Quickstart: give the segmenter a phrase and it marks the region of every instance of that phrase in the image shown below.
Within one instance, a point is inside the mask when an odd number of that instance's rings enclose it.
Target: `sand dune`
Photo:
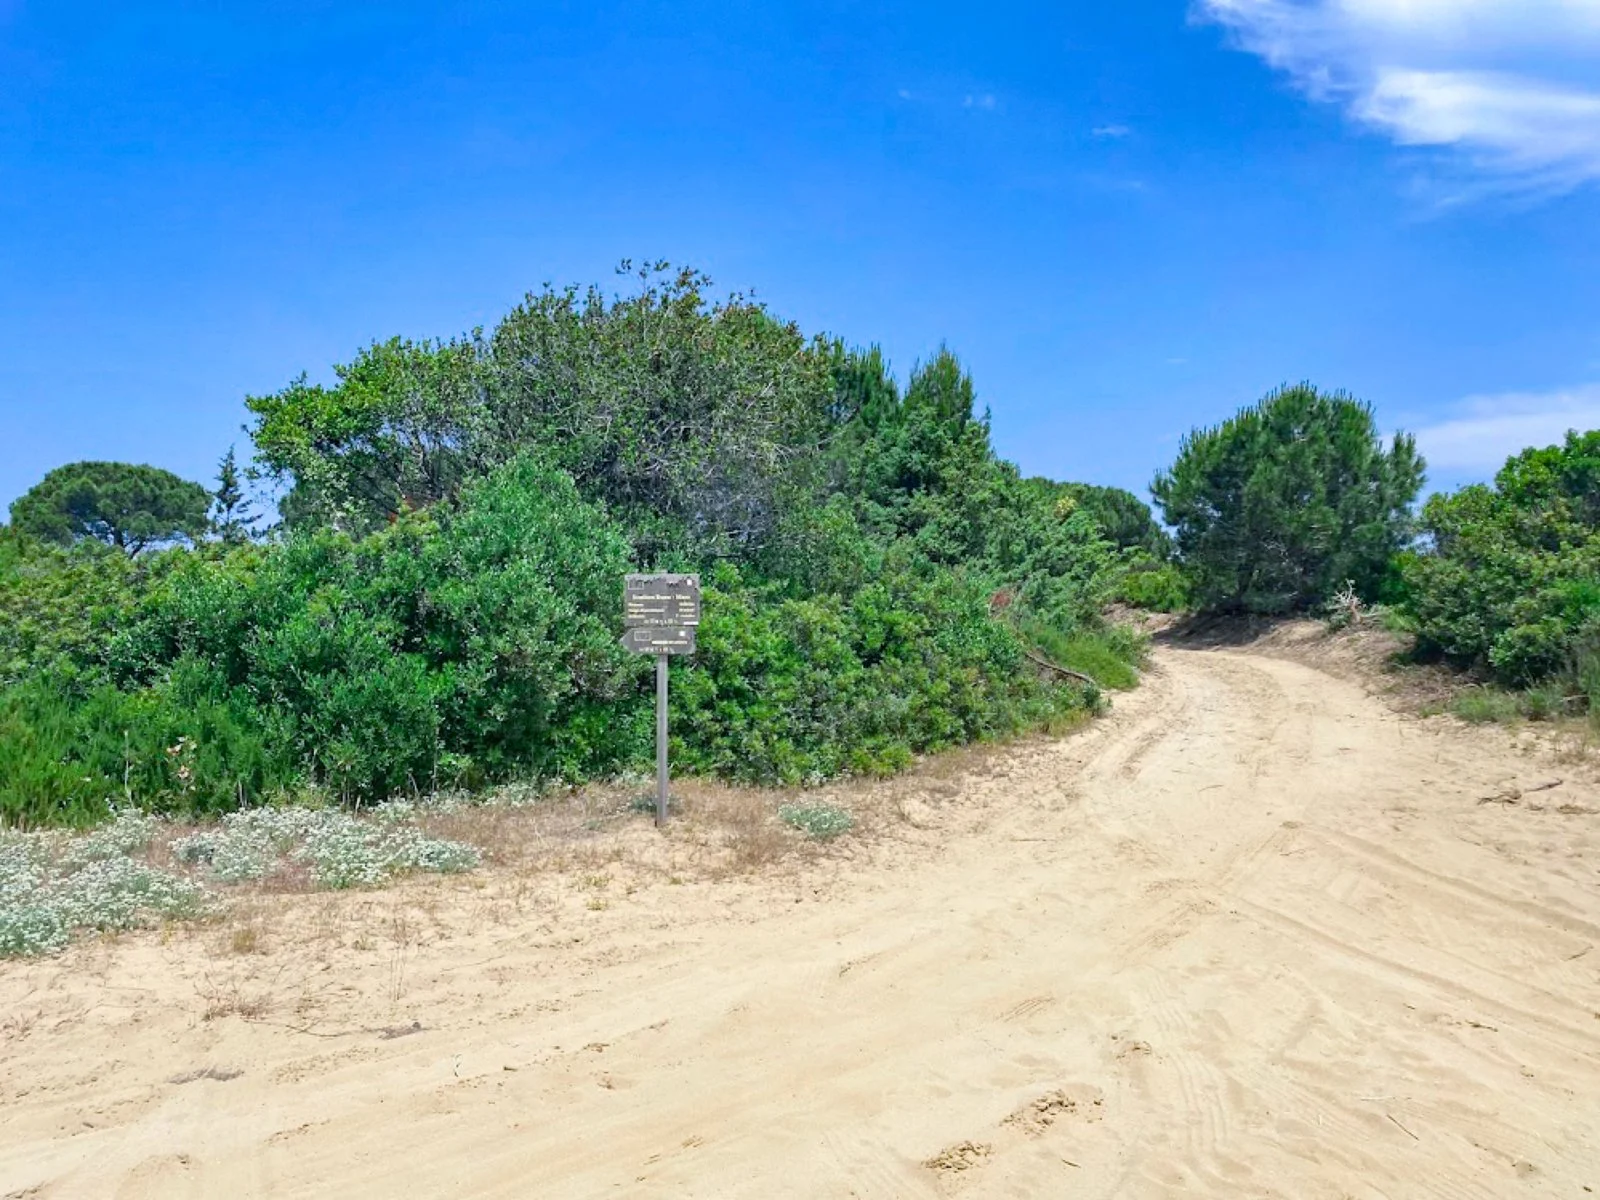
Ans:
[[[346,922],[355,951],[329,960],[285,940],[241,970],[204,930],[80,947],[51,962],[0,964],[0,1194],[54,1197],[430,1196],[885,1197],[1578,1197],[1600,1186],[1600,796],[1588,776],[1489,734],[1400,717],[1353,685],[1299,664],[1237,651],[1167,649],[1147,685],[1086,734],[1010,749],[850,857],[728,881],[654,882],[588,907],[520,881],[515,919],[487,917],[513,884],[490,877],[433,883],[315,910],[313,897],[283,897],[284,920]]]

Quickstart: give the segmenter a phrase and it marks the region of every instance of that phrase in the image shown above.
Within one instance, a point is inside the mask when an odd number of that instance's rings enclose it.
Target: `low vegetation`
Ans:
[[[143,812],[124,811],[89,833],[0,831],[0,957],[35,955],[62,949],[78,931],[117,932],[219,915],[230,890],[267,881],[326,890],[373,886],[401,873],[458,873],[478,866],[480,851],[463,842],[428,836],[418,825],[418,816],[445,817],[461,800],[446,798],[423,806],[398,802],[364,818],[336,808],[287,807],[232,813],[220,823],[184,831]]]
[[[849,831],[855,822],[848,811],[832,805],[822,804],[784,805],[778,811],[779,818],[786,824],[817,840],[829,840]]]

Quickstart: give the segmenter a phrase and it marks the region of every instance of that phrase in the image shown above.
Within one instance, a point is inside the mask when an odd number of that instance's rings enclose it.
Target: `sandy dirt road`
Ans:
[[[323,965],[312,1016],[283,1003],[260,1018],[201,1017],[211,953],[200,935],[131,939],[45,963],[0,965],[0,1194],[35,1196],[1258,1197],[1581,1197],[1600,1187],[1600,799],[1575,769],[1515,750],[1508,738],[1399,717],[1358,688],[1302,665],[1235,651],[1161,650],[1150,682],[1086,734],[1011,750],[856,858],[773,878],[645,887],[600,909],[551,904],[519,923],[452,919],[450,883],[431,895],[436,922],[405,956],[378,951]],[[290,944],[253,968],[269,983],[314,970]],[[182,1079],[207,1067],[236,1078]]]

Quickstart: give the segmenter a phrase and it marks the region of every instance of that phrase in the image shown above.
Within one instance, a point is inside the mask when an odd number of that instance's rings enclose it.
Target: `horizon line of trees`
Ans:
[[[1417,503],[1426,466],[1408,435],[1382,439],[1370,405],[1305,384],[1282,387],[1216,425],[1193,430],[1151,489],[1163,517],[1125,490],[1027,477],[996,454],[972,378],[946,347],[898,382],[880,352],[805,333],[741,294],[713,301],[704,275],[649,264],[628,295],[553,288],[530,294],[492,329],[445,341],[374,341],[322,386],[298,377],[276,393],[248,398],[254,455],[247,469],[228,451],[213,489],[141,464],[78,463],[57,469],[16,503],[0,537],[0,822],[93,821],[113,802],[208,813],[311,791],[358,803],[441,787],[477,787],[512,777],[576,781],[645,764],[650,739],[648,665],[620,650],[620,575],[631,569],[697,570],[707,581],[699,655],[675,666],[674,756],[690,771],[790,784],[901,769],[916,753],[1078,719],[1102,705],[1101,692],[1034,665],[1041,657],[1115,687],[1132,684],[1140,640],[1103,619],[1107,603],[1218,613],[1314,612],[1343,592],[1395,607],[1416,630],[1419,650],[1522,687],[1550,679],[1600,702],[1600,432],[1515,456],[1495,481]],[[280,521],[265,528],[244,495],[246,469],[281,489]]]

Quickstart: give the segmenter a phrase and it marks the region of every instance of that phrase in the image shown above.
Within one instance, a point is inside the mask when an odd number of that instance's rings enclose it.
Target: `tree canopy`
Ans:
[[[1525,686],[1552,675],[1593,673],[1575,681],[1580,690],[1600,696],[1600,433],[1569,434],[1562,445],[1527,450],[1509,459],[1491,486],[1479,484],[1430,498],[1422,513],[1423,552],[1410,558],[1405,568],[1406,602],[1417,623],[1420,649],[1487,670],[1504,682]]]
[[[530,294],[493,331],[449,342],[417,343],[397,339],[373,345],[336,371],[338,383],[330,389],[298,379],[280,393],[248,398],[259,460],[268,472],[293,486],[290,516],[303,522],[329,521],[357,533],[378,528],[396,514],[454,495],[466,480],[527,453],[570,473],[585,496],[610,507],[629,526],[639,553],[650,558],[665,552],[749,557],[776,527],[785,497],[804,487],[817,466],[834,399],[829,348],[741,295],[713,303],[705,276],[655,265],[640,272],[640,290],[623,298],[570,288]]]
[[[13,527],[43,541],[66,545],[86,539],[104,542],[135,556],[147,548],[201,538],[208,529],[208,512],[212,497],[205,487],[153,466],[108,462],[79,462],[51,470],[44,479],[10,506]]]
[[[1325,601],[1348,580],[1365,599],[1377,598],[1394,557],[1411,535],[1410,507],[1422,486],[1425,465],[1411,437],[1401,432],[1386,446],[1369,406],[1342,392],[1321,392],[1307,383],[1278,390],[1218,426],[1194,430],[1184,439],[1175,465],[1157,476],[1151,490],[1175,534],[1177,553],[1196,600],[1206,609],[1270,613],[1304,610]]]

